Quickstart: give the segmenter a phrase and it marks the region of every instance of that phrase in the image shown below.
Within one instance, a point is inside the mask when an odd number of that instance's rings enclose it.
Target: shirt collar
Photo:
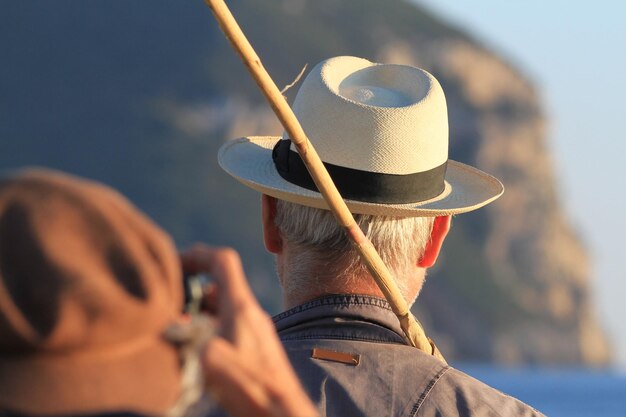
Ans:
[[[314,299],[290,309],[273,317],[274,323],[278,332],[285,331],[308,322],[331,318],[349,323],[355,321],[380,326],[392,331],[396,335],[390,336],[390,342],[406,343],[403,333],[398,320],[387,301],[381,298],[367,295],[339,294],[333,294]]]

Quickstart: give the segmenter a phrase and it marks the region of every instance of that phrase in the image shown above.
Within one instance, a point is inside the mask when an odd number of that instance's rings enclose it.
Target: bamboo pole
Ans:
[[[432,341],[426,337],[424,330],[411,313],[390,272],[367,237],[363,233],[343,200],[316,151],[310,142],[289,105],[265,69],[256,53],[223,0],[205,0],[206,4],[210,7],[220,27],[248,69],[290,137],[315,183],[337,220],[344,229],[357,249],[362,259],[396,315],[407,338],[413,346],[446,362]]]

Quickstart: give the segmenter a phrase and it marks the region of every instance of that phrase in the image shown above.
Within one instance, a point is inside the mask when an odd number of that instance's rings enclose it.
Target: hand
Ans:
[[[318,415],[317,411],[303,390],[290,364],[277,336],[271,319],[260,307],[247,283],[239,256],[233,249],[214,248],[199,244],[180,254],[185,274],[208,273],[215,279],[216,287],[206,301],[216,312],[217,335],[209,341],[204,352],[203,364],[207,388],[222,407],[233,416],[266,416],[305,417]]]

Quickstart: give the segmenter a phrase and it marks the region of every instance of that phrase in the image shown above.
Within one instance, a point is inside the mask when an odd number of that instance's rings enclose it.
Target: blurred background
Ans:
[[[626,415],[626,326],[622,318],[626,315],[626,268],[620,258],[625,242],[624,212],[626,201],[618,187],[622,177],[626,83],[626,58],[621,44],[626,37],[625,8],[620,2],[538,1],[521,2],[429,0],[233,0],[228,3],[279,87],[290,84],[305,64],[313,65],[330,56],[355,55],[379,62],[405,63],[425,68],[439,78],[448,99],[452,158],[476,166],[501,178],[507,191],[499,201],[485,209],[456,218],[441,261],[431,273],[414,311],[452,363],[505,391],[518,396],[550,415]],[[263,249],[260,233],[259,196],[221,172],[216,162],[216,151],[224,140],[250,134],[280,135],[283,131],[201,1],[136,0],[132,2],[0,0],[0,170],[32,165],[52,167],[105,182],[119,189],[173,235],[179,247],[198,240],[234,247],[241,252],[255,292],[269,313],[280,312],[280,295],[271,258]],[[297,87],[287,93],[292,100]]]
[[[553,0],[549,2],[534,0],[519,2],[504,2],[493,0],[475,0],[468,2],[445,0],[422,0],[417,2],[463,29],[530,78],[538,92],[547,122],[546,145],[553,163],[558,196],[571,225],[582,242],[590,259],[590,276],[593,301],[612,342],[615,362],[622,368],[626,367],[626,307],[622,298],[626,293],[626,267],[622,260],[623,250],[626,246],[626,224],[622,215],[626,210],[626,200],[623,193],[614,191],[613,180],[625,177],[622,170],[626,145],[626,129],[622,120],[626,112],[626,53],[622,52],[626,31],[626,4],[613,0],[594,2]]]

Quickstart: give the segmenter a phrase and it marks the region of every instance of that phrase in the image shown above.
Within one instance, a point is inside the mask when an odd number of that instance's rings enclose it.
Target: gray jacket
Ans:
[[[289,310],[275,317],[274,321],[289,358],[311,399],[318,405],[322,416],[502,416],[541,416],[542,414],[516,399],[506,395],[414,348],[407,345],[397,320],[386,301],[375,297],[350,295],[333,295],[317,299]]]

